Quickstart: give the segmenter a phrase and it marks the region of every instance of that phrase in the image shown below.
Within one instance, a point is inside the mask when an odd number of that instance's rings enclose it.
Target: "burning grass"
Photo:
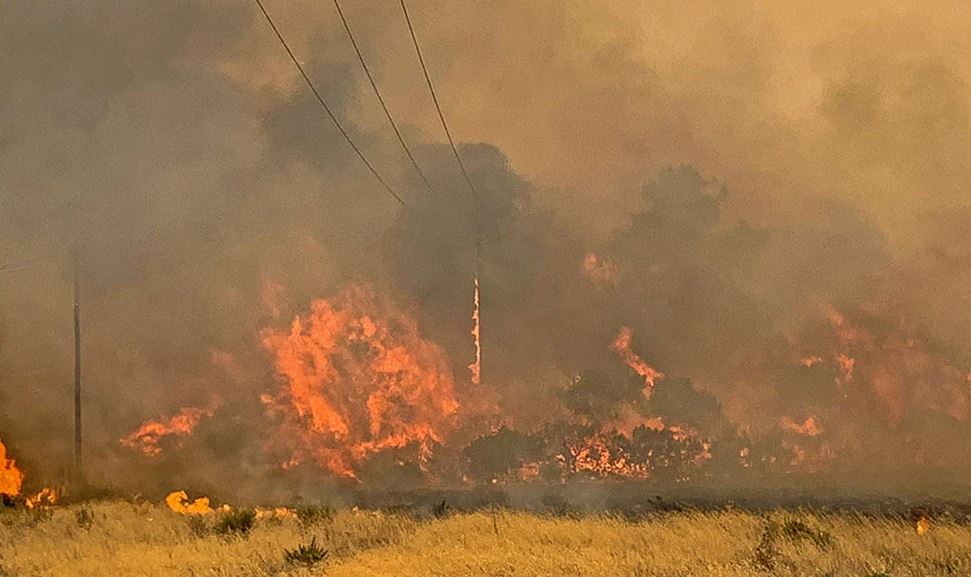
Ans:
[[[0,574],[7,576],[70,576],[281,575],[526,575],[652,576],[656,575],[707,576],[798,575],[831,577],[965,575],[971,570],[971,527],[941,517],[919,535],[911,518],[776,510],[762,515],[734,510],[659,512],[633,521],[612,515],[597,514],[557,516],[500,510],[457,512],[440,518],[430,514],[419,520],[413,515],[357,510],[334,511],[325,515],[285,520],[255,519],[248,533],[231,538],[213,532],[199,533],[191,529],[192,516],[178,514],[161,505],[115,501],[56,508],[44,520],[28,519],[29,510],[0,511]]]

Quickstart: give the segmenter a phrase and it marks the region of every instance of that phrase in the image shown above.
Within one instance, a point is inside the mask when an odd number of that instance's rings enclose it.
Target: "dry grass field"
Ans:
[[[548,516],[501,510],[451,514],[442,518],[350,510],[333,513],[322,509],[304,509],[293,515],[240,520],[244,515],[184,516],[154,504],[117,501],[55,508],[42,511],[0,510],[0,577],[117,577],[321,575],[344,576],[538,576],[657,577],[787,575],[795,576],[920,577],[943,575],[971,575],[971,528],[936,518],[924,535],[918,533],[912,520],[782,511],[761,515],[737,511],[662,513],[634,521],[610,516]]]

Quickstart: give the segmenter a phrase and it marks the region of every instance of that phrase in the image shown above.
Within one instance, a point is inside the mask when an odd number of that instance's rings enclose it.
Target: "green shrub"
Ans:
[[[305,545],[301,544],[296,548],[292,550],[285,550],[284,559],[286,563],[294,565],[300,565],[306,567],[310,567],[325,560],[328,555],[328,551],[317,545],[315,535],[310,543]]]
[[[335,517],[335,512],[331,507],[312,505],[307,505],[295,508],[295,513],[301,525],[307,527],[331,521]]]
[[[215,526],[215,531],[221,535],[233,535],[242,536],[248,534],[255,523],[256,517],[255,510],[242,508],[225,513],[220,517]]]

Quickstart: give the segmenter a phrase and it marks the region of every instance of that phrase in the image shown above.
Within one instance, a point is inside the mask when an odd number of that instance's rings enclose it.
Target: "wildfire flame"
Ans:
[[[203,417],[211,417],[218,406],[219,402],[214,402],[208,407],[184,407],[175,415],[169,418],[145,422],[138,430],[121,440],[122,444],[128,447],[139,451],[147,456],[156,457],[160,455],[162,451],[160,444],[163,439],[169,436],[185,436],[190,435]]]
[[[181,490],[170,493],[165,499],[166,505],[173,511],[185,515],[204,515],[213,513],[214,511],[210,504],[210,499],[207,497],[200,497],[194,500],[190,501],[186,492]],[[228,510],[228,507],[225,506],[221,509]]]
[[[264,508],[257,507],[254,511],[257,520],[266,519],[281,520],[279,521],[297,519],[297,514],[295,510],[286,507]]]
[[[14,497],[19,494],[23,482],[24,474],[17,468],[14,460],[7,458],[6,448],[0,439],[0,496]]]
[[[60,496],[60,492],[57,489],[46,487],[34,495],[26,498],[24,501],[24,505],[29,509],[48,507],[54,506],[57,502]]]
[[[812,437],[818,436],[823,432],[822,428],[818,425],[816,418],[810,415],[803,423],[799,423],[788,417],[783,417],[780,421],[780,425],[783,429],[794,432],[800,435]]]
[[[823,362],[822,358],[814,355],[801,359],[800,363],[805,367],[812,367],[819,364]]]
[[[617,352],[628,366],[644,379],[645,383],[645,387],[643,393],[645,397],[650,397],[656,382],[657,381],[664,378],[664,373],[660,372],[649,365],[639,356],[631,350],[632,331],[629,327],[623,326],[614,340],[612,344],[613,350]]]
[[[480,290],[478,273],[476,274],[474,282],[474,302],[472,318],[473,322],[473,327],[471,331],[473,338],[475,353],[475,358],[473,363],[468,366],[471,374],[471,383],[477,385],[481,383],[481,346],[480,315]]]
[[[921,515],[916,524],[916,533],[922,536],[928,533],[930,529],[930,522],[929,518],[925,515]]]
[[[386,301],[380,301],[370,288],[351,285],[332,300],[314,300],[309,316],[295,318],[289,331],[264,330],[262,343],[275,356],[275,365],[284,387],[277,396],[264,395],[263,400],[271,413],[282,414],[289,422],[285,442],[291,445],[298,439],[285,466],[293,466],[309,458],[339,477],[357,478],[356,467],[371,454],[386,449],[417,446],[419,462],[427,460],[433,443],[440,443],[459,405],[455,397],[453,378],[444,353],[440,347],[421,338],[416,321]]]

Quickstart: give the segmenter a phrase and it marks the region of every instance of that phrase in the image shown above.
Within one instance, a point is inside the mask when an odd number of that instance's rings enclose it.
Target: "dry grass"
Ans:
[[[406,516],[346,511],[323,517],[310,525],[294,519],[260,519],[246,536],[226,536],[210,530],[216,520],[198,523],[153,505],[114,502],[76,507],[56,509],[51,516],[0,510],[0,577],[250,576],[295,575],[368,576],[538,576],[553,575],[611,577],[663,576],[668,577],[782,575],[786,576],[921,577],[944,575],[971,575],[971,528],[936,521],[927,535],[918,536],[909,520],[869,519],[858,516],[776,512],[765,517],[743,512],[671,513],[633,522],[607,517],[558,518],[503,511],[462,514],[419,522]],[[308,567],[284,562],[286,552],[316,537],[316,544],[328,551],[325,561]]]

